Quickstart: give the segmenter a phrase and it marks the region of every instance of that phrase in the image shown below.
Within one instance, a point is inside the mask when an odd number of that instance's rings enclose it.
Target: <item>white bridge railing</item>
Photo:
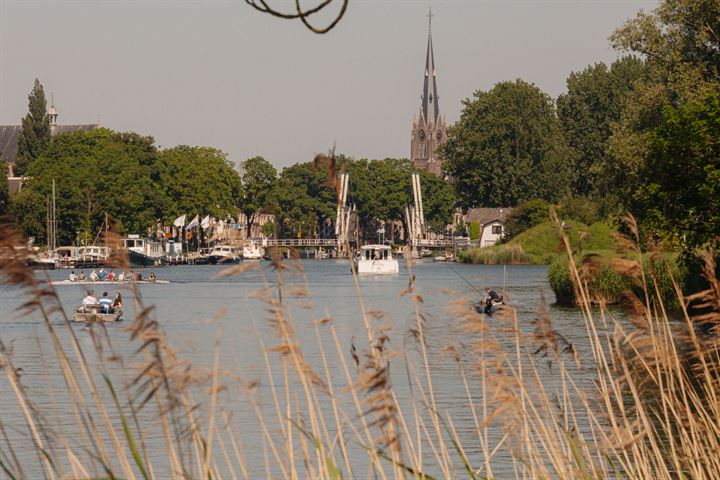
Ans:
[[[319,239],[306,238],[274,239],[257,238],[252,240],[258,245],[265,247],[338,247],[338,240],[333,238]],[[453,239],[421,239],[415,240],[414,245],[420,247],[451,247],[455,245],[461,246],[469,244],[469,239],[465,237],[457,237]]]

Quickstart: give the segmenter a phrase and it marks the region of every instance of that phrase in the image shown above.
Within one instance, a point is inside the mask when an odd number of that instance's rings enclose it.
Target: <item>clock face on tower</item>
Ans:
[[[425,138],[425,134],[424,130],[420,130],[419,132],[419,136],[420,140],[424,140]]]

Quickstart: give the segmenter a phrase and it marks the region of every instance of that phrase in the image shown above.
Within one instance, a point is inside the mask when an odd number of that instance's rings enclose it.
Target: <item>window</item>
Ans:
[[[499,235],[503,234],[502,233],[502,226],[498,225],[494,225],[493,227],[492,225],[492,234]]]

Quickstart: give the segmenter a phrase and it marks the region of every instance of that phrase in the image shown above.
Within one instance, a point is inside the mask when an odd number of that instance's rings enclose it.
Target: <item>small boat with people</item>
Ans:
[[[127,252],[129,261],[132,267],[146,267],[159,266],[163,264],[165,259],[166,253],[161,242],[143,238],[136,234],[132,234],[127,237],[122,239],[122,247]]]
[[[78,322],[116,322],[120,320],[122,316],[122,297],[120,293],[117,293],[114,299],[110,298],[106,291],[101,298],[97,299],[92,291],[88,291],[80,306],[76,308],[73,314],[73,321]]]
[[[399,263],[392,255],[392,251],[390,246],[378,244],[370,245],[363,245],[353,260],[355,262],[357,273],[361,275],[370,274],[399,274]]]
[[[491,315],[499,310],[505,304],[503,295],[489,288],[485,288],[486,296],[483,300],[479,301],[473,305],[474,310],[479,313],[482,313],[487,315]]]
[[[238,247],[231,245],[215,245],[207,257],[210,264],[216,265],[217,264],[224,264],[239,263],[242,258]]]

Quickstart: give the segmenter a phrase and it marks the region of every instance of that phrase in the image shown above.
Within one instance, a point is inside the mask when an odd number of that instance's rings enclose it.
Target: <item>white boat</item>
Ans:
[[[139,235],[130,235],[122,239],[123,249],[127,251],[130,264],[133,267],[146,267],[159,266],[163,264],[165,259],[165,251],[161,242],[140,238]]]
[[[377,244],[375,245],[363,245],[354,260],[357,269],[357,273],[362,275],[367,274],[395,274],[399,273],[399,264],[397,260],[392,257],[391,247]]]
[[[109,262],[113,250],[109,247],[96,245],[88,245],[86,246],[71,246],[59,247],[54,250],[53,255],[60,267],[69,268],[94,268],[106,266]]]
[[[259,260],[263,258],[264,250],[263,248],[258,246],[254,241],[247,241],[243,247],[242,258],[246,260]]]
[[[208,262],[214,265],[218,264],[239,263],[242,258],[238,247],[230,245],[216,245],[210,252],[208,256]]]
[[[76,308],[73,314],[73,321],[78,322],[115,322],[120,320],[123,312],[119,309],[115,310],[111,313],[102,313],[100,305],[89,306],[85,305]]]

